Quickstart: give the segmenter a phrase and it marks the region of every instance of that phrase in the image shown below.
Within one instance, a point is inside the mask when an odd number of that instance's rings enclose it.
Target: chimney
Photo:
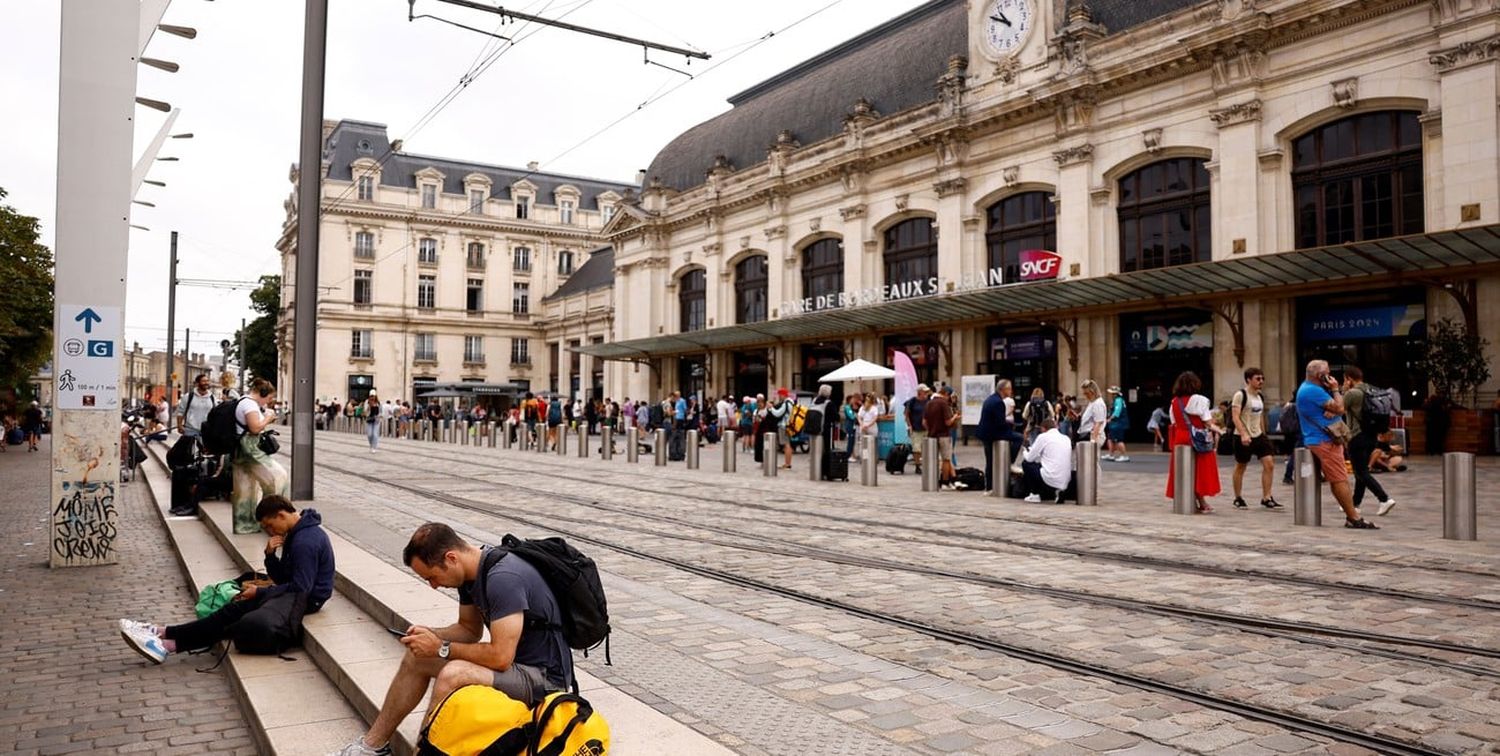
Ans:
[[[527,167],[528,171],[535,172],[539,169],[539,162],[535,161],[531,161],[527,163]]]
[[[636,175],[635,182],[637,186],[644,186],[647,173],[646,169],[639,169]]]

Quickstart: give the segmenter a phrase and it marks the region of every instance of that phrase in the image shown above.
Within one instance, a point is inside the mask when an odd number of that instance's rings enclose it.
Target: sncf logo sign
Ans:
[[[1061,256],[1053,252],[1044,250],[1021,250],[1020,255],[1020,280],[1024,282],[1031,281],[1056,279],[1060,273]]]

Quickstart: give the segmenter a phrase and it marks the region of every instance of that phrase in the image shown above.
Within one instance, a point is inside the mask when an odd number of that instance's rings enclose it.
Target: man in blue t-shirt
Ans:
[[[417,705],[433,680],[429,711],[455,690],[467,685],[489,685],[531,708],[552,692],[571,688],[574,679],[572,654],[560,630],[562,617],[556,599],[537,570],[511,553],[497,559],[485,559],[489,551],[467,543],[444,523],[427,523],[416,529],[403,553],[404,562],[433,587],[458,588],[460,602],[457,623],[439,629],[413,625],[400,640],[408,648],[378,714],[366,734],[336,752],[342,756],[389,755],[389,740],[399,724]],[[486,626],[490,633],[489,641],[482,641]]]
[[[1338,381],[1332,375],[1327,362],[1323,360],[1312,360],[1306,367],[1305,379],[1296,393],[1296,407],[1305,446],[1312,452],[1324,479],[1328,481],[1332,492],[1346,516],[1346,527],[1357,529],[1378,529],[1374,524],[1364,520],[1354,504],[1345,459],[1343,444],[1335,441],[1329,432],[1329,426],[1342,420],[1344,409]]]

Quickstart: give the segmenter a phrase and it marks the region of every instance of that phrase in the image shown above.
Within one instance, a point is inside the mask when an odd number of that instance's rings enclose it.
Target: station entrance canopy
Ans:
[[[1499,224],[1430,233],[1059,281],[1021,283],[864,305],[828,309],[760,322],[645,338],[580,346],[571,350],[603,359],[630,361],[725,349],[736,349],[867,335],[899,333],[970,324],[1051,319],[1180,305],[1211,304],[1336,290],[1466,278],[1500,266],[1500,228]]]

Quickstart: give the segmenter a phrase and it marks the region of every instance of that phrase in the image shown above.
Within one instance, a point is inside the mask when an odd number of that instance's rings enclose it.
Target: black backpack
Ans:
[[[559,537],[523,540],[507,533],[499,546],[488,551],[480,569],[480,576],[486,576],[491,568],[507,553],[514,553],[537,570],[553,594],[558,606],[562,622],[560,627],[538,621],[534,626],[560,631],[570,648],[587,651],[604,642],[606,651],[606,663],[609,664],[608,637],[610,633],[606,598],[595,562]]]
[[[1278,423],[1279,430],[1286,436],[1291,436],[1300,434],[1300,423],[1295,402],[1289,403],[1284,407]]]
[[[1391,418],[1396,412],[1396,394],[1393,388],[1380,389],[1367,384],[1363,388],[1363,401],[1360,421],[1361,425],[1361,432],[1376,435],[1389,431],[1391,427]]]
[[[825,410],[828,404],[817,405],[809,409],[803,422],[801,431],[810,436],[820,436],[823,432]]]
[[[239,400],[225,400],[215,405],[209,412],[200,429],[200,439],[204,452],[210,455],[222,455],[234,453],[239,441],[239,424],[236,418],[236,408]]]

